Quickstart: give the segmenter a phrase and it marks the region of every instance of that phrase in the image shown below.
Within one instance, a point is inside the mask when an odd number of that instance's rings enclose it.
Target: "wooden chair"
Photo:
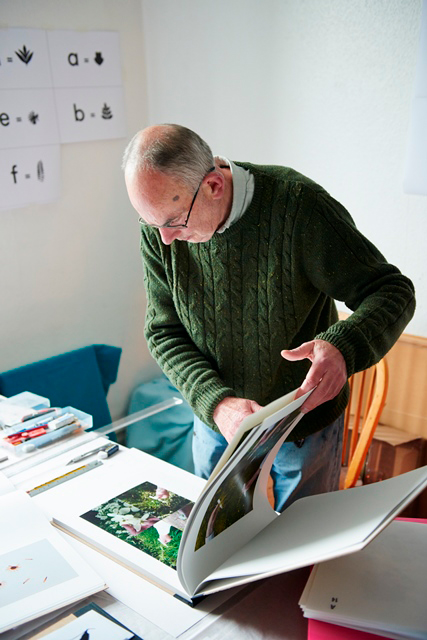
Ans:
[[[350,386],[350,399],[345,414],[342,461],[343,469],[341,476],[340,488],[345,489],[354,487],[359,477],[383,409],[385,404],[388,388],[388,368],[386,360],[382,359],[379,363],[366,370],[353,375],[349,380]],[[351,439],[349,432],[351,428]]]

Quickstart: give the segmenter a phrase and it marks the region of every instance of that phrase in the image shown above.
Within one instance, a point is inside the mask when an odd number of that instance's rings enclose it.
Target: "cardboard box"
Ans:
[[[422,463],[423,445],[424,441],[422,437],[415,436],[407,432],[386,425],[378,424],[375,435],[367,456],[363,480],[365,484],[372,483],[396,476],[419,467]]]

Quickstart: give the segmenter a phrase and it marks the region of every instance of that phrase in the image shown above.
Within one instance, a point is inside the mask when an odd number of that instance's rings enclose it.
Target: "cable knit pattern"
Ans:
[[[348,212],[317,184],[289,168],[236,163],[254,173],[255,189],[252,203],[244,215],[222,234],[215,234],[208,243],[197,244],[175,241],[169,246],[163,245],[157,229],[141,228],[141,245],[147,294],[146,336],[150,350],[162,369],[187,400],[201,420],[218,430],[211,416],[218,402],[227,396],[247,397],[264,405],[301,384],[310,365],[308,360],[291,363],[279,356],[282,349],[295,347],[316,337],[328,341],[339,349],[345,358],[348,376],[379,361],[395,342],[412,316],[415,305],[413,286],[356,228]],[[347,403],[348,391],[346,386],[337,397],[305,415],[291,437],[298,439],[327,426],[341,414]],[[343,300],[354,313],[345,321],[338,322],[334,299]]]

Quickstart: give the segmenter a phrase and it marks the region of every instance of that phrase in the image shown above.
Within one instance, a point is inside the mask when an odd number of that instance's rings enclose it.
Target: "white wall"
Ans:
[[[359,226],[417,284],[418,310],[408,330],[427,336],[427,288],[424,240],[427,234],[427,197],[404,195],[401,187],[421,10],[421,0],[217,0],[213,3],[188,0],[0,0],[0,27],[58,28],[119,30],[128,135],[153,122],[179,122],[195,129],[211,143],[214,150],[235,159],[288,164],[316,179],[349,208]],[[142,330],[145,304],[135,216],[128,202],[119,165],[126,139],[62,145],[61,149],[62,195],[57,202],[0,212],[0,372],[92,343],[108,343],[124,348],[117,383],[111,387],[108,399],[113,418],[125,412],[129,394],[136,383],[159,373],[145,346]]]
[[[197,0],[141,0],[147,67],[149,122],[177,122],[193,128],[209,141],[215,152],[225,154],[234,159],[290,165],[319,182],[349,209],[359,227],[416,285],[418,304],[416,314],[406,331],[427,336],[427,291],[425,239],[427,235],[427,197],[405,195],[402,188],[404,160],[411,103],[422,5],[420,0],[219,0],[214,3]]]
[[[0,262],[1,266],[0,372],[5,370],[94,343],[104,343],[123,347],[118,380],[111,388],[108,399],[113,417],[119,417],[126,410],[130,391],[141,380],[149,379],[158,370],[146,348],[142,332],[145,300],[138,243],[138,224],[128,201],[120,168],[121,157],[127,138],[62,145],[61,150],[61,173],[62,193],[59,200],[45,205],[35,205],[9,211],[0,211]],[[1,0],[0,27],[28,27],[48,29],[110,30],[119,31],[128,134],[147,125],[145,68],[142,41],[140,0]]]

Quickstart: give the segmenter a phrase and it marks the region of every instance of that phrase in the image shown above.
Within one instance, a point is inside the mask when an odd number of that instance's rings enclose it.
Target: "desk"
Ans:
[[[247,587],[218,609],[195,626],[179,636],[179,640],[307,640],[307,620],[303,617],[298,601],[309,575],[309,569],[300,569],[289,573],[276,576]],[[81,602],[81,606],[90,602],[95,602],[145,640],[174,640],[173,636],[167,633],[118,601],[107,593],[103,592]],[[0,635],[1,640],[31,640],[34,634],[34,630],[29,630],[29,625],[25,625],[17,631],[6,632]]]
[[[303,618],[298,602],[308,576],[308,569],[301,569],[252,584],[238,591],[229,599],[179,635],[180,640],[221,640],[241,638],[257,640],[265,639],[272,640],[278,639],[301,640],[307,638],[307,621]],[[149,620],[138,611],[138,598],[143,598],[143,591],[136,580],[146,582],[78,541],[72,540],[73,544],[87,560],[92,561],[95,569],[111,585],[111,593],[105,592],[96,595],[83,602],[93,601],[146,640],[170,640],[174,637]],[[34,624],[29,624],[2,635],[2,640],[31,639],[34,635]],[[108,436],[114,433],[120,442],[122,432],[132,420],[128,418],[97,431],[96,435]],[[51,476],[53,471],[52,465],[60,462],[64,465],[71,455],[69,450],[37,467]],[[27,475],[33,475],[35,470],[27,470],[12,477],[18,486],[26,490],[35,484]],[[177,601],[168,596],[168,601],[160,591],[158,599],[166,615],[173,615],[174,607]],[[129,605],[122,604],[120,594],[127,590],[134,593]],[[113,574],[121,583],[121,589],[113,589]],[[35,625],[39,627],[47,620],[38,618]],[[90,440],[83,445],[85,449],[93,448]],[[116,574],[113,569],[103,562],[116,566]],[[141,411],[132,418],[141,419]],[[48,617],[52,619],[57,617],[58,612]],[[73,456],[79,452],[77,447],[73,452]],[[209,598],[217,598],[222,593]]]

